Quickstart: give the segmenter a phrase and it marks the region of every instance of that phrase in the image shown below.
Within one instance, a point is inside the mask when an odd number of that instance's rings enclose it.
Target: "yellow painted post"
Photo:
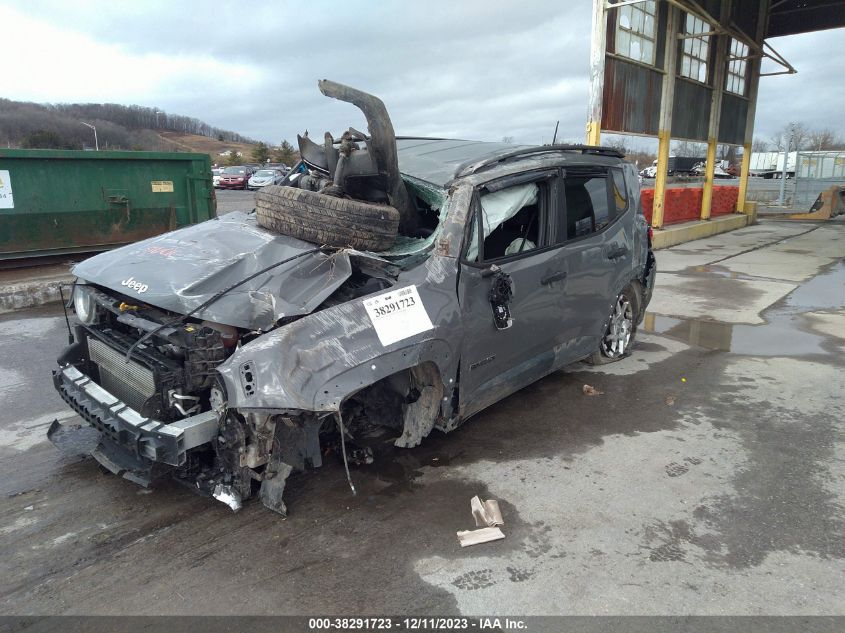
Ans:
[[[587,129],[586,142],[587,145],[600,145],[600,122],[596,121],[589,121],[587,125]]]
[[[747,188],[750,169],[751,143],[746,143],[743,147],[743,156],[741,168],[737,206],[737,210],[741,213],[746,213],[749,205],[746,204]]]
[[[587,125],[586,144],[591,145],[599,145],[602,114],[606,42],[607,17],[605,4],[605,0],[593,0],[590,65],[589,119]]]
[[[712,78],[710,112],[708,126],[708,140],[705,173],[700,214],[700,220],[709,220],[711,216],[714,179],[714,173],[716,166],[716,155],[720,123],[723,91],[727,66],[730,40],[728,35],[721,33],[713,36],[715,55],[715,61],[711,72]],[[721,7],[720,18],[720,26],[729,23],[730,9],[730,2],[724,2]]]
[[[662,228],[663,224],[665,203],[665,193],[668,174],[668,167],[671,137],[668,130],[661,130],[658,134],[659,145],[658,149],[657,170],[654,192],[652,219],[652,227],[658,229]]]
[[[753,133],[758,95],[761,65],[761,57],[756,56],[749,59],[748,106],[744,138],[743,153],[737,206],[737,210],[742,213],[753,216],[748,222],[756,222],[756,213],[757,207],[756,202],[750,202],[746,200],[752,148]],[[758,27],[755,42],[763,43],[763,36],[765,32],[766,18],[770,3],[761,1],[758,16]]]
[[[661,104],[658,128],[658,138],[659,142],[652,219],[652,227],[658,229],[662,228],[664,220],[666,181],[667,183],[674,100],[674,90],[678,49],[677,35],[680,21],[680,14],[677,7],[670,4],[668,8],[666,31],[666,38],[667,42],[664,48],[663,73],[661,92]]]
[[[700,220],[709,220],[711,215],[712,196],[714,181],[715,162],[717,146],[716,138],[712,137],[708,140],[705,174],[705,178],[703,187]]]

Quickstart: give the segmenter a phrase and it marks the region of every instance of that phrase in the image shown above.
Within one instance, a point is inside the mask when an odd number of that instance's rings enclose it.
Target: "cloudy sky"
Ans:
[[[169,112],[197,117],[211,124],[276,144],[305,129],[317,134],[365,125],[355,107],[324,98],[315,87],[317,78],[328,78],[372,92],[385,100],[398,133],[498,140],[507,135],[522,143],[549,142],[558,118],[563,140],[582,141],[587,112],[590,0],[562,2],[525,0],[397,1],[212,2],[59,0],[0,1],[3,59],[3,97],[40,102],[110,102],[157,106]],[[828,127],[845,137],[842,29],[772,40],[772,44],[800,71],[798,75],[762,78],[755,136],[767,138],[788,121],[801,121],[812,127]]]

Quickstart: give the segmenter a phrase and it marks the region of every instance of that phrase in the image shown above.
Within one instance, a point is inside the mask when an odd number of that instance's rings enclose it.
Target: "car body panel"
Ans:
[[[256,224],[254,215],[232,212],[224,216],[103,253],[79,263],[72,270],[74,275],[89,282],[167,310],[186,315],[223,289],[278,262],[313,249],[314,245],[291,237],[272,233]],[[237,327],[261,330],[269,329],[281,318],[310,313],[350,276],[351,268],[348,253],[332,255],[316,252],[270,270],[239,286],[196,314],[200,318]]]

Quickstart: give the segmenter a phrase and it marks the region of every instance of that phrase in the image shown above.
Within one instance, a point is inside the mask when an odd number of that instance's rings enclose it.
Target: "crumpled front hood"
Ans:
[[[303,252],[314,249],[315,245],[291,237],[274,234],[257,225],[254,215],[234,212],[217,219],[181,229],[97,255],[76,265],[71,271],[79,278],[163,309],[184,314],[194,309],[219,292],[267,267]],[[255,330],[268,330],[282,317],[309,314],[351,276],[351,264],[347,252],[340,251],[335,253],[313,253],[274,268],[239,286],[196,314],[197,318]]]

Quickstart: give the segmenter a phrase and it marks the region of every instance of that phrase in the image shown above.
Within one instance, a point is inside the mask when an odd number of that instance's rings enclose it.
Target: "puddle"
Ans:
[[[845,264],[839,262],[828,270],[798,287],[776,306],[762,313],[767,323],[759,325],[739,325],[715,321],[674,318],[647,312],[642,327],[643,331],[661,334],[703,348],[753,356],[798,356],[829,353],[823,347],[825,337],[808,331],[801,315],[809,312],[835,310],[845,306]]]
[[[841,261],[834,265],[823,274],[818,275],[800,286],[787,296],[785,300],[785,306],[792,313],[798,312],[802,313],[807,312],[826,310],[835,310],[845,306],[845,264]]]

